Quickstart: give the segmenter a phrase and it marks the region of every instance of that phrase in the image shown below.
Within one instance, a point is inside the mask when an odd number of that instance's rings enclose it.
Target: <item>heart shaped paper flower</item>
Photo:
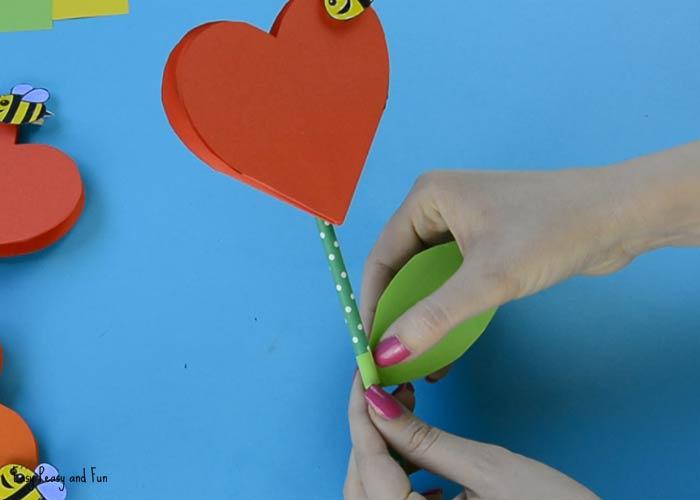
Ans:
[[[344,221],[387,100],[389,76],[389,59],[383,31],[376,14],[370,10],[350,23],[343,23],[330,18],[321,0],[291,0],[282,11],[269,34],[241,22],[216,22],[198,27],[185,36],[172,53],[165,69],[163,89],[163,103],[171,124],[184,143],[201,159],[212,167],[337,225]]]
[[[328,15],[323,0],[290,0],[268,33],[240,22],[216,22],[201,26],[188,33],[172,52],[164,72],[163,101],[168,118],[179,137],[201,159],[215,169],[255,187],[318,217],[317,227],[334,280],[334,290],[338,293],[356,360],[364,385],[398,383],[426,376],[452,362],[476,340],[492,316],[492,311],[460,325],[432,350],[407,365],[380,370],[376,369],[333,225],[344,221],[382,114],[388,96],[389,64],[384,33],[375,12],[370,7],[359,17],[343,23]],[[375,344],[391,322],[446,281],[462,261],[455,245],[431,250],[411,261],[395,280],[380,301],[372,339]]]
[[[73,160],[64,153],[50,146],[33,144],[16,144],[19,128],[14,125],[0,124],[0,257],[12,257],[39,251],[53,244],[66,234],[78,220],[84,205],[83,185],[77,168]]]

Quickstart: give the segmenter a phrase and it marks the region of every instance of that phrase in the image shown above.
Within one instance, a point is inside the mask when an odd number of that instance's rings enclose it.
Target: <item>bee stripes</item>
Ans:
[[[30,118],[30,122],[34,122],[38,120],[47,114],[47,111],[44,105],[37,103],[31,103],[30,109],[28,111],[28,115]]]
[[[42,104],[23,101],[20,96],[12,95],[4,98],[0,103],[0,122],[15,125],[20,125],[34,122],[42,118],[46,113],[46,107]],[[1,105],[7,102],[5,106]]]
[[[0,103],[4,107],[0,112],[0,120],[4,123],[12,123],[15,117],[21,101],[20,99],[16,98],[16,96],[9,96],[3,99]]]
[[[51,500],[46,498],[39,489],[41,482],[41,477],[37,472],[18,465],[8,465],[0,468],[0,500]],[[37,468],[37,471],[41,469]]]
[[[8,500],[40,500],[44,498],[35,490],[36,484],[35,480],[30,480],[25,482],[24,486],[5,499]]]
[[[15,125],[22,125],[32,123],[43,123],[43,118],[50,114],[47,109],[45,104],[50,97],[49,92],[45,89],[39,88],[35,88],[28,84],[21,84],[15,86],[9,94],[5,95],[0,95],[0,123]]]

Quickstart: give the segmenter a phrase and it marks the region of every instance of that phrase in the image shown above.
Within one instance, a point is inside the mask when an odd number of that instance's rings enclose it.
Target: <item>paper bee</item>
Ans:
[[[15,125],[31,124],[42,125],[44,116],[51,116],[44,103],[51,97],[47,89],[35,88],[27,84],[21,84],[16,86],[12,89],[10,94],[0,96],[0,123]]]
[[[339,20],[348,20],[356,17],[363,13],[368,8],[372,2],[372,0],[325,0],[326,9],[332,18]]]
[[[58,480],[59,476],[57,469],[49,464],[41,464],[34,471],[19,465],[6,465],[0,469],[0,500],[64,500],[66,496],[66,490],[64,484]]]

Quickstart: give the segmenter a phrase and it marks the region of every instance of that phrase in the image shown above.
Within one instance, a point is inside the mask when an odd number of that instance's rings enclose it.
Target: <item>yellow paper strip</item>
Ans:
[[[53,5],[53,16],[54,20],[89,17],[116,15],[128,14],[129,10],[129,5],[128,0],[54,0]]]

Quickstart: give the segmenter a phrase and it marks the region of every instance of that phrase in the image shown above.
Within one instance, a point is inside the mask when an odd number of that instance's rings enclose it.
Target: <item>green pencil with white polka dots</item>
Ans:
[[[365,389],[380,384],[379,376],[364,329],[350,281],[333,225],[317,218],[316,221],[319,232],[329,264],[330,268],[345,316],[345,323],[347,324],[358,367]]]

